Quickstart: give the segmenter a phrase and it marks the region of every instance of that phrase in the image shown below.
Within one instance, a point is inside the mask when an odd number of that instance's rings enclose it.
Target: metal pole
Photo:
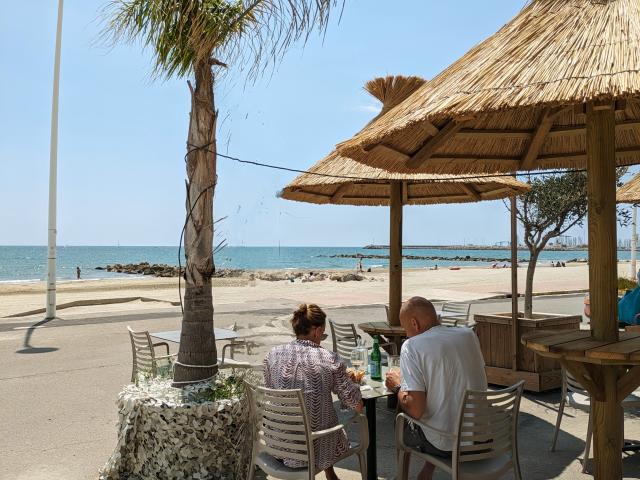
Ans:
[[[630,251],[631,249],[630,258],[630,278],[635,280],[637,271],[636,262],[637,256],[636,252],[637,248],[637,209],[636,205],[633,205],[632,212],[632,227],[631,238]]]
[[[50,161],[49,192],[48,233],[48,259],[47,284],[46,319],[51,319],[56,317],[56,237],[57,177],[58,116],[59,83],[61,44],[63,10],[63,0],[58,0],[58,6],[53,85],[51,120]]]
[[[513,195],[510,200],[511,238],[511,287],[512,309],[512,369],[516,372],[518,369],[519,331],[518,292],[517,274],[518,262],[517,218],[517,199]]]

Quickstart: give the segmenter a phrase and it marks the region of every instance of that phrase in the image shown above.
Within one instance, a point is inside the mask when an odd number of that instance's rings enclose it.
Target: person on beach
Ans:
[[[76,267],[76,273],[77,279],[78,281],[81,277],[81,270],[79,266]]]
[[[466,390],[487,390],[487,382],[484,361],[478,340],[473,330],[465,328],[451,328],[441,325],[432,303],[421,297],[413,297],[403,304],[400,311],[400,322],[409,337],[402,345],[400,359],[400,372],[387,372],[385,383],[388,389],[397,392],[399,407],[409,416],[444,432],[454,434],[458,426],[458,416]],[[404,429],[404,441],[406,445],[428,454],[450,459],[454,445],[453,439],[446,438],[408,422]],[[417,480],[431,480],[435,466],[426,462]]]
[[[325,337],[326,315],[316,304],[302,304],[293,314],[291,322],[297,340],[274,348],[270,351],[264,361],[265,387],[277,389],[302,389],[313,431],[327,429],[338,425],[338,418],[333,405],[332,393],[337,394],[343,405],[360,413],[364,409],[359,386],[346,371],[346,366],[336,354],[320,346],[321,340]],[[328,480],[339,480],[334,470],[333,466],[337,459],[348,450],[348,440],[344,431],[340,431],[314,441],[316,469],[323,470]],[[284,465],[293,468],[307,467],[305,462],[285,458]]]
[[[358,260],[357,273],[362,273],[364,272],[363,267],[362,261],[362,257],[359,257]]]

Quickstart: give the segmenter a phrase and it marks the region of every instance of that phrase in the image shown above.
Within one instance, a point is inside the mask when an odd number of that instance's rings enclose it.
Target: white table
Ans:
[[[180,343],[181,330],[174,330],[170,331],[166,331],[160,332],[150,333],[150,336],[156,338],[166,341],[176,343]],[[231,330],[214,328],[214,333],[216,341],[234,339],[238,337],[237,332]]]

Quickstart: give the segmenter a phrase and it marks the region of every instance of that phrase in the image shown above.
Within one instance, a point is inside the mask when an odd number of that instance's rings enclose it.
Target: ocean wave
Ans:
[[[8,280],[0,280],[0,284],[5,284],[12,283],[10,284],[17,283],[34,283],[43,281],[45,280],[39,279],[10,279]]]

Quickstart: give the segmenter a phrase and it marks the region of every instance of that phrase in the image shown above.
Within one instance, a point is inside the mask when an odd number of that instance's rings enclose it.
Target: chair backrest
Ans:
[[[517,421],[524,381],[521,381],[511,387],[494,391],[467,391],[465,395],[459,418],[458,435],[458,441],[454,448],[453,468],[457,470],[462,463],[493,459],[500,457],[508,459],[496,474],[496,478],[513,468],[517,468]],[[503,455],[510,452],[512,457]]]
[[[448,302],[443,304],[441,318],[441,322],[443,325],[450,326],[466,325],[468,324],[470,309],[470,304],[453,302]]]
[[[333,321],[329,320],[333,344],[333,351],[346,361],[349,361],[351,353],[357,345],[357,342],[359,337],[354,324],[340,324]]]
[[[311,436],[311,426],[304,400],[302,390],[275,390],[246,383],[250,406],[251,419],[254,426],[253,449],[254,459],[263,452],[277,459],[288,459],[306,463],[314,470],[314,452]]]
[[[562,368],[563,376],[563,380],[565,389],[565,394],[569,392],[580,394],[589,397],[589,393],[565,368]]]
[[[132,382],[136,381],[138,373],[144,372],[148,373],[152,376],[156,376],[157,373],[156,369],[157,369],[152,341],[148,331],[141,331],[137,332],[132,330],[128,325],[127,327],[131,341],[133,362],[132,375]]]

